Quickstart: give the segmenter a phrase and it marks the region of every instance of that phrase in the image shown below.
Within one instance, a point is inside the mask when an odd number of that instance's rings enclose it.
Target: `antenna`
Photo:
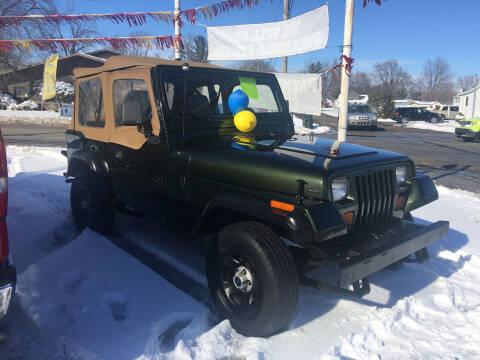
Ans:
[[[183,150],[184,143],[185,129],[186,106],[186,102],[187,82],[187,73],[189,69],[189,64],[185,62],[182,66],[182,70],[184,71],[184,83],[183,100],[183,104],[182,125],[182,132],[181,149]]]

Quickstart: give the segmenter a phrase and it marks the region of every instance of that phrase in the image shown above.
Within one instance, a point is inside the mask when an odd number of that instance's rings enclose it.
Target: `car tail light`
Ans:
[[[399,113],[398,111],[394,113],[396,114],[394,115],[397,115],[398,117]]]
[[[7,214],[8,200],[8,167],[6,156],[6,151],[2,135],[0,129],[0,262],[6,259],[9,253],[8,235],[7,230],[6,222],[5,218]]]

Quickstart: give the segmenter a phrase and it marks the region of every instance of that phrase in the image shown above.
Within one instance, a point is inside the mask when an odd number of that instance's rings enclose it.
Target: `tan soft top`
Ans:
[[[192,67],[214,68],[219,69],[224,69],[226,68],[206,63],[179,61],[168,60],[160,58],[135,56],[122,56],[113,56],[107,59],[103,66],[91,68],[74,68],[74,77],[77,78],[88,76],[107,71],[112,71],[112,70],[129,68],[137,66],[141,66],[154,67],[159,65],[174,66],[181,66],[187,62]]]

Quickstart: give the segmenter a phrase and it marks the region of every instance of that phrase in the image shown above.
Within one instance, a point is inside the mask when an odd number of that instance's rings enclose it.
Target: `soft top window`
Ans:
[[[78,121],[81,126],[104,127],[105,125],[105,116],[104,111],[102,89],[101,81],[98,77],[93,79],[80,82],[78,87],[79,93],[79,106],[78,104],[79,114]]]
[[[115,120],[116,126],[132,126],[144,123],[146,121],[150,121],[152,116],[152,109],[146,83],[144,80],[138,79],[122,79],[114,81],[113,92],[115,116]]]

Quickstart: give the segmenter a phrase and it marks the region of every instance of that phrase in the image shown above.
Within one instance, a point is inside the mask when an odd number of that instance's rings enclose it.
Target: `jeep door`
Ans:
[[[147,142],[146,133],[159,133],[158,117],[153,110],[155,105],[152,99],[154,98],[148,71],[140,71],[136,69],[121,71],[110,74],[110,100],[111,120],[114,124],[109,143],[112,156],[112,167],[111,172],[113,180],[115,195],[124,203],[140,210],[148,210],[152,205],[156,190],[156,180],[158,176],[160,159],[162,155],[158,145]]]

